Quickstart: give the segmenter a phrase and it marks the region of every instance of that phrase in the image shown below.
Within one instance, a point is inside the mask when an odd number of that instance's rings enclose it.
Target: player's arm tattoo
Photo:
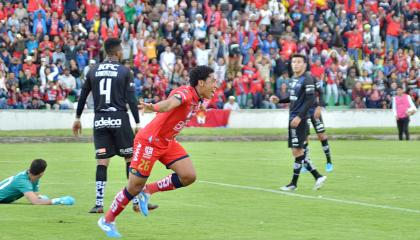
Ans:
[[[173,95],[174,96],[172,96],[165,100],[157,103],[155,104],[159,110],[159,112],[166,112],[170,111],[179,106],[183,103],[182,102],[181,98],[179,98]]]

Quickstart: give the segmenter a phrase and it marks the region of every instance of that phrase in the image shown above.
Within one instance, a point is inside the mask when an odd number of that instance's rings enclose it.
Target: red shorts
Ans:
[[[134,139],[133,156],[130,166],[130,172],[137,176],[142,177],[148,177],[157,159],[168,168],[174,163],[185,158],[189,157],[184,148],[175,140],[167,142],[162,142],[157,139],[153,139],[151,143],[148,139],[138,138]]]

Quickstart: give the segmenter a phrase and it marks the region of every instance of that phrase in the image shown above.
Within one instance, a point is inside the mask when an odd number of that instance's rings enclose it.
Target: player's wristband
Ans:
[[[153,104],[153,111],[155,112],[159,112],[159,106],[157,104]]]

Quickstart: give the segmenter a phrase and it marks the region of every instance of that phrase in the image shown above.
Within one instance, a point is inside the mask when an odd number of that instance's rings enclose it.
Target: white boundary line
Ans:
[[[250,186],[238,185],[206,181],[201,180],[198,182],[214,185],[233,188],[250,190],[266,192],[274,193],[284,195],[301,198],[310,199],[322,200],[340,203],[352,205],[356,205],[368,207],[373,208],[377,208],[405,212],[420,214],[420,210],[404,208],[390,206],[386,205],[382,205],[366,203],[362,202],[347,200],[338,199],[320,196],[315,196],[299,194],[277,190]]]

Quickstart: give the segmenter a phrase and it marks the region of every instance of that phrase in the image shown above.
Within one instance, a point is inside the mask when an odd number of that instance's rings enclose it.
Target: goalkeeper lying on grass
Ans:
[[[0,182],[0,203],[11,203],[19,199],[24,195],[33,205],[70,205],[74,204],[74,200],[72,197],[68,196],[57,198],[52,199],[48,199],[48,197],[43,195],[39,195],[39,180],[43,175],[47,166],[46,160],[41,159],[37,159],[32,161],[30,169],[19,173],[15,176],[10,177]]]

